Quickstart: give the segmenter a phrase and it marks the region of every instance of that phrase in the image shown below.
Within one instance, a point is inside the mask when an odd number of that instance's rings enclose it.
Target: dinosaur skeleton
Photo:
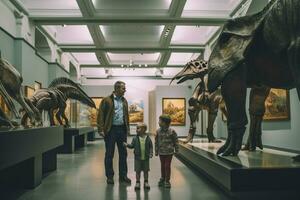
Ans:
[[[256,14],[229,20],[223,27],[223,29],[210,56],[208,63],[208,92],[215,92],[221,84],[221,93],[225,102],[228,114],[228,136],[224,145],[216,152],[225,156],[231,155],[236,156],[241,149],[243,136],[245,131],[245,127],[248,121],[245,108],[247,87],[251,88],[249,112],[251,117],[250,129],[254,130],[250,134],[246,148],[254,150],[257,147],[262,147],[261,138],[261,121],[265,111],[264,102],[268,95],[271,88],[289,89],[296,88],[300,98],[300,11],[300,0],[271,0],[265,8],[260,12]]]
[[[32,123],[39,122],[41,121],[41,118],[33,112],[33,111],[30,107],[25,101],[22,88],[22,84],[23,80],[20,74],[9,62],[5,60],[0,58],[0,93],[9,109],[10,110],[12,111],[16,118],[20,118],[20,116],[12,100],[13,99],[15,100],[24,108]],[[11,121],[1,109],[0,114],[0,125],[2,126],[6,126],[13,127],[17,125],[16,123]]]
[[[188,80],[196,78],[200,78],[200,81],[194,90],[192,97],[188,100],[189,105],[188,112],[190,119],[190,126],[188,135],[185,142],[189,142],[192,141],[196,131],[196,122],[199,118],[199,112],[202,110],[208,110],[208,123],[206,133],[207,131],[208,142],[221,142],[218,140],[216,140],[213,134],[213,125],[215,121],[219,108],[226,117],[227,114],[223,100],[219,90],[217,90],[211,94],[207,92],[206,87],[206,82],[205,78],[207,74],[208,67],[206,61],[202,60],[192,60],[186,64],[182,71],[175,75],[172,80],[178,80],[177,84]]]
[[[32,97],[26,99],[27,102],[34,107],[36,107],[36,112],[41,114],[43,110],[44,111],[48,111],[50,122],[51,126],[55,125],[54,118],[54,111],[57,110],[55,117],[62,126],[63,124],[62,117],[65,121],[65,126],[69,128],[69,121],[65,114],[66,102],[68,99],[72,99],[80,101],[80,102],[89,106],[95,108],[95,104],[91,98],[75,83],[69,79],[64,77],[60,77],[52,81],[48,89],[41,89],[35,92]],[[22,125],[26,125],[28,115],[25,113],[22,117],[21,121]]]

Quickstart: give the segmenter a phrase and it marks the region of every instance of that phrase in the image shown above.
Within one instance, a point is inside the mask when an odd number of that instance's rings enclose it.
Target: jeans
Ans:
[[[172,156],[174,155],[159,155],[161,163],[161,174],[162,176],[160,177],[166,181],[169,181],[170,180],[171,170],[171,166]]]
[[[127,170],[128,172],[127,163],[127,151],[126,147],[124,147],[123,143],[128,141],[127,140],[127,134],[126,127],[124,126],[112,126],[111,130],[108,133],[104,138],[106,151],[105,154],[105,171],[107,178],[112,178],[114,175],[113,164],[113,160],[115,148],[115,143],[117,143],[118,150],[119,156],[119,177],[127,177]]]

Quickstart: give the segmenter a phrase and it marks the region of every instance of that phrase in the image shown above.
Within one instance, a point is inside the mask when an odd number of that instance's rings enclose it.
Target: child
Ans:
[[[160,128],[157,130],[155,138],[155,155],[160,157],[161,165],[161,177],[158,184],[159,186],[163,186],[166,188],[170,188],[171,186],[170,182],[171,168],[170,169],[172,157],[174,153],[178,153],[178,141],[176,131],[171,128],[170,127],[171,119],[169,115],[161,115],[159,118],[159,124]]]
[[[153,158],[153,146],[152,142],[150,138],[146,133],[147,128],[146,124],[142,123],[138,124],[136,128],[137,136],[134,137],[131,143],[131,144],[124,143],[125,146],[129,148],[134,149],[134,153],[135,157],[134,166],[136,174],[136,181],[135,190],[139,190],[140,188],[140,179],[141,171],[143,171],[144,175],[144,189],[150,189],[150,184],[149,186],[148,180],[149,162],[149,158]]]

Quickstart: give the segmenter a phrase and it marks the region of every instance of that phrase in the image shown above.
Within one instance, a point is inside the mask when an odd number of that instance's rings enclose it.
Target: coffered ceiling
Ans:
[[[98,74],[94,70],[103,71],[109,69],[116,71],[121,68],[130,67],[140,68],[147,72],[145,68],[163,68],[167,71],[175,71],[170,68],[175,68],[180,67],[188,61],[202,56],[206,44],[215,36],[221,25],[235,13],[247,0],[11,0],[28,13],[30,19],[34,21],[40,31],[49,37],[60,47],[63,52],[68,52],[72,54],[80,64],[83,73],[90,71],[92,75]]]

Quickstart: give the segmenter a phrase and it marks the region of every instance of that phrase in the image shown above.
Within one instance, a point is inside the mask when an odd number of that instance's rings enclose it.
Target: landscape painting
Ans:
[[[290,105],[289,98],[289,92],[288,90],[280,89],[271,89],[270,93],[265,102],[265,107],[266,109],[265,114],[263,119],[268,121],[283,120],[289,120],[290,118],[290,110],[289,103]]]
[[[185,98],[163,98],[162,103],[162,113],[170,115],[171,119],[171,125],[174,126],[185,126],[186,115]]]

